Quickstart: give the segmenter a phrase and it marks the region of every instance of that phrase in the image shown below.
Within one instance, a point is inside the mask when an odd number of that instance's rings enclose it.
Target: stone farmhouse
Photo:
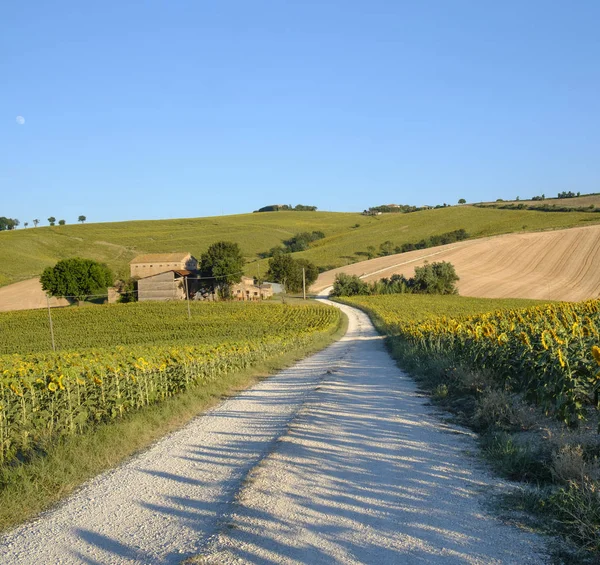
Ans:
[[[130,269],[131,277],[137,279],[138,301],[157,301],[193,299],[198,300],[216,300],[216,295],[211,281],[207,288],[198,277],[198,261],[189,253],[176,253],[148,254],[139,256],[130,261]],[[271,284],[255,285],[252,277],[242,277],[241,282],[232,286],[232,295],[234,300],[247,301],[266,299],[273,296],[273,288]]]
[[[243,275],[240,283],[233,285],[231,289],[234,300],[246,301],[247,300],[257,300],[269,298],[273,296],[273,289],[272,285],[268,283],[264,283],[260,285],[256,285],[253,278],[244,276]]]
[[[165,272],[171,270],[185,270],[194,272],[198,270],[198,261],[190,253],[182,252],[177,253],[170,253],[148,254],[137,256],[130,263],[130,277],[140,279]]]
[[[130,277],[138,279],[138,301],[161,300],[183,300],[195,290],[196,279],[189,280],[190,275],[196,275],[198,267],[198,261],[189,253],[182,252],[178,253],[147,254],[136,257],[130,263]]]

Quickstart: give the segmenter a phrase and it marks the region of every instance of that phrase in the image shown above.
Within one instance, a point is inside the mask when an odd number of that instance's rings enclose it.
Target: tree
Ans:
[[[200,266],[201,276],[214,278],[219,295],[224,298],[230,297],[230,289],[231,285],[240,281],[245,261],[241,251],[237,243],[222,241],[211,245],[205,253],[201,256]]]
[[[105,265],[92,260],[77,257],[59,261],[54,267],[47,267],[43,272],[40,278],[43,290],[53,296],[62,296],[73,297],[82,301],[86,296],[103,292],[113,283],[114,276],[111,270]]]
[[[267,273],[267,278],[283,285],[286,292],[301,292],[303,287],[302,271],[304,269],[307,288],[316,281],[319,273],[316,266],[305,259],[294,259],[290,254],[280,253],[269,259],[269,269]]]
[[[52,216],[47,219],[49,223],[50,226],[54,226],[56,222],[56,218]]]
[[[25,222],[24,225],[25,228],[27,228],[29,224],[28,222]]]
[[[40,222],[40,220],[38,219],[34,219],[33,221],[34,227],[38,227],[37,226]]]
[[[65,225],[66,223],[67,222],[63,219],[59,220],[58,224],[61,226]]]
[[[295,260],[298,268],[297,272],[298,280],[298,284],[294,286],[293,292],[300,292],[303,288],[303,283],[302,272],[304,269],[304,277],[306,289],[307,289],[317,280],[319,273],[318,267],[304,258],[300,258]]]
[[[364,295],[369,294],[369,287],[367,283],[362,280],[356,275],[349,275],[345,273],[340,273],[336,275],[331,296],[347,296]]]
[[[267,274],[267,278],[283,285],[285,290],[288,291],[288,281],[293,271],[295,261],[291,255],[284,253],[278,253],[269,260],[269,268]]]
[[[427,263],[421,267],[415,267],[415,277],[409,280],[409,285],[414,292],[428,294],[457,294],[458,291],[455,283],[459,280],[454,267],[450,262],[436,262],[429,264]]]
[[[458,204],[466,204],[466,199],[462,198],[458,200]]]
[[[394,254],[395,250],[395,248],[392,242],[388,240],[386,241],[380,245],[380,255],[382,256],[386,256]]]
[[[86,216],[82,215],[81,215],[77,218],[79,219],[77,220],[83,224],[86,220],[87,219]]]
[[[19,220],[5,217],[0,217],[0,231],[12,230],[16,228],[19,224]]]

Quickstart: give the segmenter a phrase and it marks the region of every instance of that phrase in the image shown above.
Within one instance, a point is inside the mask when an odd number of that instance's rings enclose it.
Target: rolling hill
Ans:
[[[258,255],[299,232],[321,230],[327,237],[314,243],[309,250],[295,254],[312,261],[322,268],[333,268],[349,264],[365,258],[367,246],[377,246],[389,239],[396,245],[463,228],[473,237],[483,237],[497,234],[562,228],[600,223],[600,214],[576,212],[552,213],[523,210],[505,210],[481,208],[470,206],[455,206],[404,214],[386,214],[379,216],[364,216],[358,213],[314,212],[285,211],[215,217],[40,227],[0,232],[0,287],[38,276],[44,268],[63,258],[80,256],[105,262],[121,276],[127,276],[129,261],[138,254],[156,252],[189,251],[198,257],[215,241],[226,240],[237,242],[248,260],[247,274],[265,273],[267,260],[259,260]]]
[[[357,275],[370,282],[396,273],[411,277],[414,273],[414,267],[423,265],[427,261],[449,261],[454,265],[460,278],[458,286],[460,295],[487,298],[506,298],[511,297],[571,301],[577,301],[600,297],[600,271],[597,267],[600,263],[600,225],[533,233],[510,234],[462,242],[370,260],[322,273],[312,288],[312,292],[320,292],[332,285],[336,274],[340,272]]]

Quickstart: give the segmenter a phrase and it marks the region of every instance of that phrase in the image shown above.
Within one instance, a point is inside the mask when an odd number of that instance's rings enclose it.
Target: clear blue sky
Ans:
[[[600,193],[600,1],[393,0],[209,1],[2,2],[0,12],[0,215],[27,221],[52,215],[73,224],[81,213],[93,221],[200,216],[248,212],[268,203],[313,204],[323,210],[356,211],[383,203],[431,204],[533,196],[567,190]]]

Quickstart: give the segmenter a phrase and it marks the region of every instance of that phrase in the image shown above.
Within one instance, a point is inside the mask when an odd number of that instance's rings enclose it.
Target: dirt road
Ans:
[[[203,555],[202,563],[421,564],[544,563],[542,539],[503,524],[484,510],[481,504],[488,492],[507,488],[466,453],[476,448],[469,432],[443,423],[412,383],[393,363],[365,313],[343,306],[349,318],[349,331],[341,341],[233,399],[228,400],[121,467],[94,480],[57,509],[5,535],[0,541],[0,562],[4,565],[44,563],[174,564],[195,553]]]
[[[600,225],[586,227],[534,233],[509,234],[482,239],[478,239],[364,261],[322,273],[310,290],[320,292],[332,285],[336,274],[340,272],[357,275],[368,281],[376,280],[396,273],[411,277],[416,266],[421,266],[427,261],[449,261],[454,265],[459,276],[458,290],[461,295],[479,297],[502,298],[506,297],[575,301],[600,297],[600,271],[597,267],[600,262]]]

